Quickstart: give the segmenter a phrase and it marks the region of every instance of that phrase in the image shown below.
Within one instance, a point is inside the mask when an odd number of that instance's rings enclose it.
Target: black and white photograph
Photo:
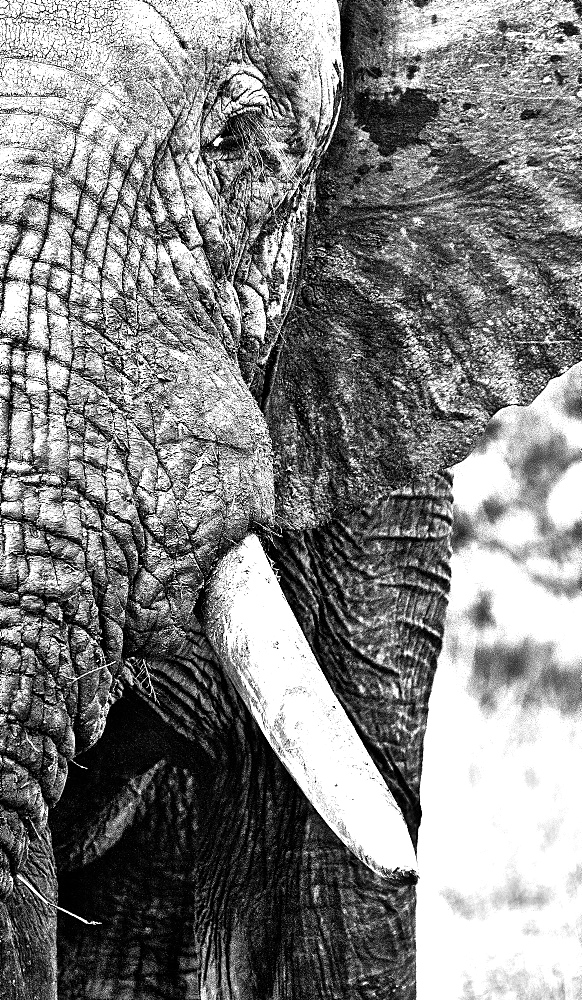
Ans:
[[[582,1000],[582,317],[582,0],[0,0],[0,1000]]]

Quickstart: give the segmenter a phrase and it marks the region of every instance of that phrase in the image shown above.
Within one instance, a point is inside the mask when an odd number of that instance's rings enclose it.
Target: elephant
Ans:
[[[288,0],[8,0],[0,5],[0,449],[0,994],[12,1000],[373,1000],[415,998],[415,862],[423,738],[446,612],[452,517],[452,465],[469,453],[492,415],[504,405],[529,403],[549,380],[581,360],[581,7],[578,0],[497,0]]]

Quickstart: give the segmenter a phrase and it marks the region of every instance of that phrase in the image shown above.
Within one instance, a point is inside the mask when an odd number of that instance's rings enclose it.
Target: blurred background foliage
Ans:
[[[455,511],[453,580],[445,646],[439,665],[429,715],[422,789],[423,817],[419,855],[419,1000],[582,1000],[582,808],[578,799],[582,760],[582,372],[582,365],[557,381],[529,408],[510,407],[496,416],[473,455],[455,469]]]

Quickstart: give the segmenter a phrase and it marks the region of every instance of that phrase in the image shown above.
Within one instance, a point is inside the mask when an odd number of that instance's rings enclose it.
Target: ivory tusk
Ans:
[[[319,814],[349,849],[374,872],[389,879],[416,880],[416,857],[403,815],[344,710],[324,676],[286,600],[257,536],[251,534],[222,558],[207,584],[203,611],[206,634],[222,666],[275,752]]]

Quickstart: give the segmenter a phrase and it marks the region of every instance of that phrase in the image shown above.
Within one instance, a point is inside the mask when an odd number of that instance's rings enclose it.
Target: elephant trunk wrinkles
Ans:
[[[95,606],[88,586],[75,582],[64,588],[58,583],[59,567],[53,568],[55,584],[62,589],[59,598],[47,597],[53,588],[46,582],[46,557],[15,554],[3,531],[4,538],[0,558],[1,593],[0,598],[0,875],[0,898],[6,898],[12,889],[12,878],[25,861],[29,836],[40,836],[47,819],[47,807],[54,804],[61,795],[67,775],[67,762],[75,752],[74,723],[83,720],[75,728],[81,744],[98,736],[102,725],[102,710],[110,687],[111,675],[103,663],[103,656],[96,642],[97,627]],[[11,586],[6,585],[6,577],[11,576]],[[63,601],[63,590],[69,596]]]
[[[48,385],[24,375],[18,380],[13,369],[21,362],[29,364],[32,356],[7,340],[5,318],[0,316],[0,349],[4,355],[0,373],[0,390],[3,402],[0,440],[4,451],[0,476],[0,810],[0,898],[5,898],[12,890],[12,878],[25,861],[29,836],[40,836],[47,820],[47,807],[57,802],[65,783],[68,759],[99,736],[111,680],[99,642],[101,627],[87,566],[88,556],[82,525],[88,520],[76,489],[67,483],[66,470],[40,472],[38,468],[55,466],[44,448],[59,448],[60,415],[50,396]],[[42,432],[36,434],[43,399]]]
[[[99,434],[84,429],[82,417],[71,408],[69,394],[75,355],[84,343],[81,329],[73,330],[67,286],[73,253],[61,212],[56,205],[54,173],[30,153],[2,149],[0,155],[0,767],[0,899],[5,899],[13,889],[13,878],[26,861],[29,837],[40,837],[47,820],[47,809],[59,799],[67,776],[67,761],[101,735],[112,676],[105,662],[120,643],[110,624],[103,625],[93,589],[104,571],[103,545],[98,541],[104,526],[91,498],[91,483],[79,473],[84,460],[98,461]],[[0,116],[0,137],[6,124]]]

